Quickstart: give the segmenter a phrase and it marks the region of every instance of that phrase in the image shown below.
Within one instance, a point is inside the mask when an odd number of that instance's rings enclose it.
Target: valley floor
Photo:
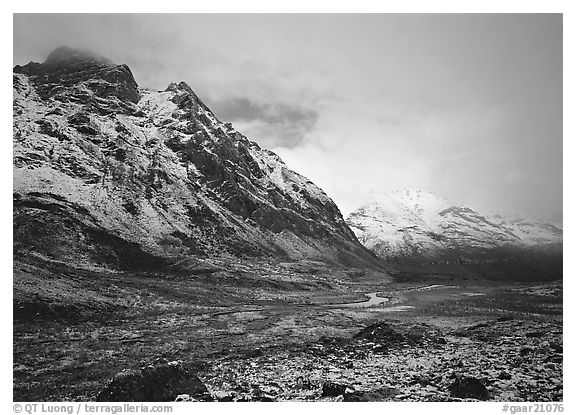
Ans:
[[[383,274],[358,270],[334,270],[315,262],[277,264],[232,262],[205,262],[187,273],[153,274],[74,270],[61,265],[32,260],[14,263],[14,401],[93,400],[111,378],[123,370],[175,361],[192,363],[213,400],[225,401],[317,400],[372,401],[449,401],[483,399],[502,401],[562,401],[563,395],[562,283],[508,284],[443,277],[401,283]],[[355,305],[349,303],[366,301],[371,293],[388,300]]]

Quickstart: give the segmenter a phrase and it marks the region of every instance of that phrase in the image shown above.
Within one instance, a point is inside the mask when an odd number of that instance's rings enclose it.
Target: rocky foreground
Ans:
[[[254,353],[262,355],[242,360],[234,358],[225,358],[215,364],[213,372],[205,376],[205,381],[216,400],[322,400],[365,401],[449,401],[472,400],[517,401],[562,401],[562,358],[561,328],[560,324],[501,318],[456,330],[443,330],[428,324],[405,325],[383,322],[369,326],[350,339],[323,338],[318,342],[300,350]]]
[[[214,270],[208,275],[178,275],[83,273],[60,269],[61,278],[51,280],[32,267],[27,275],[21,272],[21,283],[45,287],[39,295],[20,296],[14,326],[14,401],[196,401],[356,401],[447,401],[470,400],[512,401],[562,401],[563,393],[562,283],[497,285],[490,281],[438,279],[421,282],[383,282],[380,276],[309,267],[298,271],[287,265],[273,273],[271,268],[253,266],[244,273],[239,263],[234,271]],[[83,286],[83,297],[73,298],[66,293],[78,293]],[[383,302],[373,302],[374,292]]]
[[[107,400],[116,395],[118,400],[156,400],[164,400],[168,397],[186,401],[406,401],[563,401],[563,353],[561,320],[540,314],[515,311],[503,313],[499,309],[500,316],[471,324],[465,317],[449,317],[413,316],[401,319],[393,318],[371,324],[350,337],[325,337],[299,345],[255,348],[247,352],[226,354],[209,362],[191,364],[179,361],[149,366],[130,375],[127,388],[126,374],[119,375],[99,394],[98,399]],[[164,385],[160,392],[144,386],[154,378],[153,384]],[[174,382],[175,377],[181,378],[183,383]],[[130,392],[135,384],[138,393]],[[554,291],[546,290],[552,298]],[[193,377],[194,385],[188,384]]]

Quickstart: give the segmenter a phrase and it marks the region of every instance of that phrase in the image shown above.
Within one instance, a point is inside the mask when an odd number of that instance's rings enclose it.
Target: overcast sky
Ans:
[[[232,121],[237,129],[262,146],[277,152],[291,168],[310,178],[332,197],[345,215],[366,202],[371,193],[406,187],[430,190],[457,203],[470,205],[483,213],[518,213],[555,222],[562,222],[562,15],[371,15],[14,15],[14,65],[44,60],[51,50],[60,45],[84,48],[130,66],[140,87],[163,89],[171,82],[185,80],[223,121]]]

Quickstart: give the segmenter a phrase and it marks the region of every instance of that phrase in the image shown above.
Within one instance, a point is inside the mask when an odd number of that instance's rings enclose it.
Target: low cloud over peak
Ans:
[[[290,104],[280,103],[259,103],[246,98],[235,98],[222,102],[217,102],[212,105],[214,111],[219,118],[227,122],[232,122],[237,129],[267,148],[274,148],[278,147],[293,148],[302,144],[306,134],[312,130],[318,118],[318,113],[312,110]]]

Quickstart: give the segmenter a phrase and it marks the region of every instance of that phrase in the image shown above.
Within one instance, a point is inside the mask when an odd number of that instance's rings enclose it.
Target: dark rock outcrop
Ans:
[[[322,389],[322,396],[327,397],[333,397],[342,395],[346,392],[347,386],[345,385],[340,384],[331,382],[327,382],[323,384]]]
[[[393,326],[385,322],[379,322],[366,327],[352,337],[356,340],[360,340],[366,342],[372,342],[382,346],[395,345],[402,343],[412,344],[418,342],[422,336],[415,333],[411,333],[407,331],[400,331]]]
[[[195,400],[208,401],[213,400],[205,386],[192,369],[181,363],[173,362],[165,364],[145,367],[141,369],[122,372],[115,376],[98,395],[96,400],[100,402],[160,402],[175,401],[179,395],[188,395]]]
[[[482,382],[476,378],[472,377],[457,377],[454,381],[449,388],[451,395],[460,398],[472,398],[480,400],[488,400],[490,396],[489,392]]]
[[[362,392],[353,392],[344,394],[344,402],[378,402],[385,401],[389,400],[400,393],[397,389],[393,388],[384,387],[372,391]]]

